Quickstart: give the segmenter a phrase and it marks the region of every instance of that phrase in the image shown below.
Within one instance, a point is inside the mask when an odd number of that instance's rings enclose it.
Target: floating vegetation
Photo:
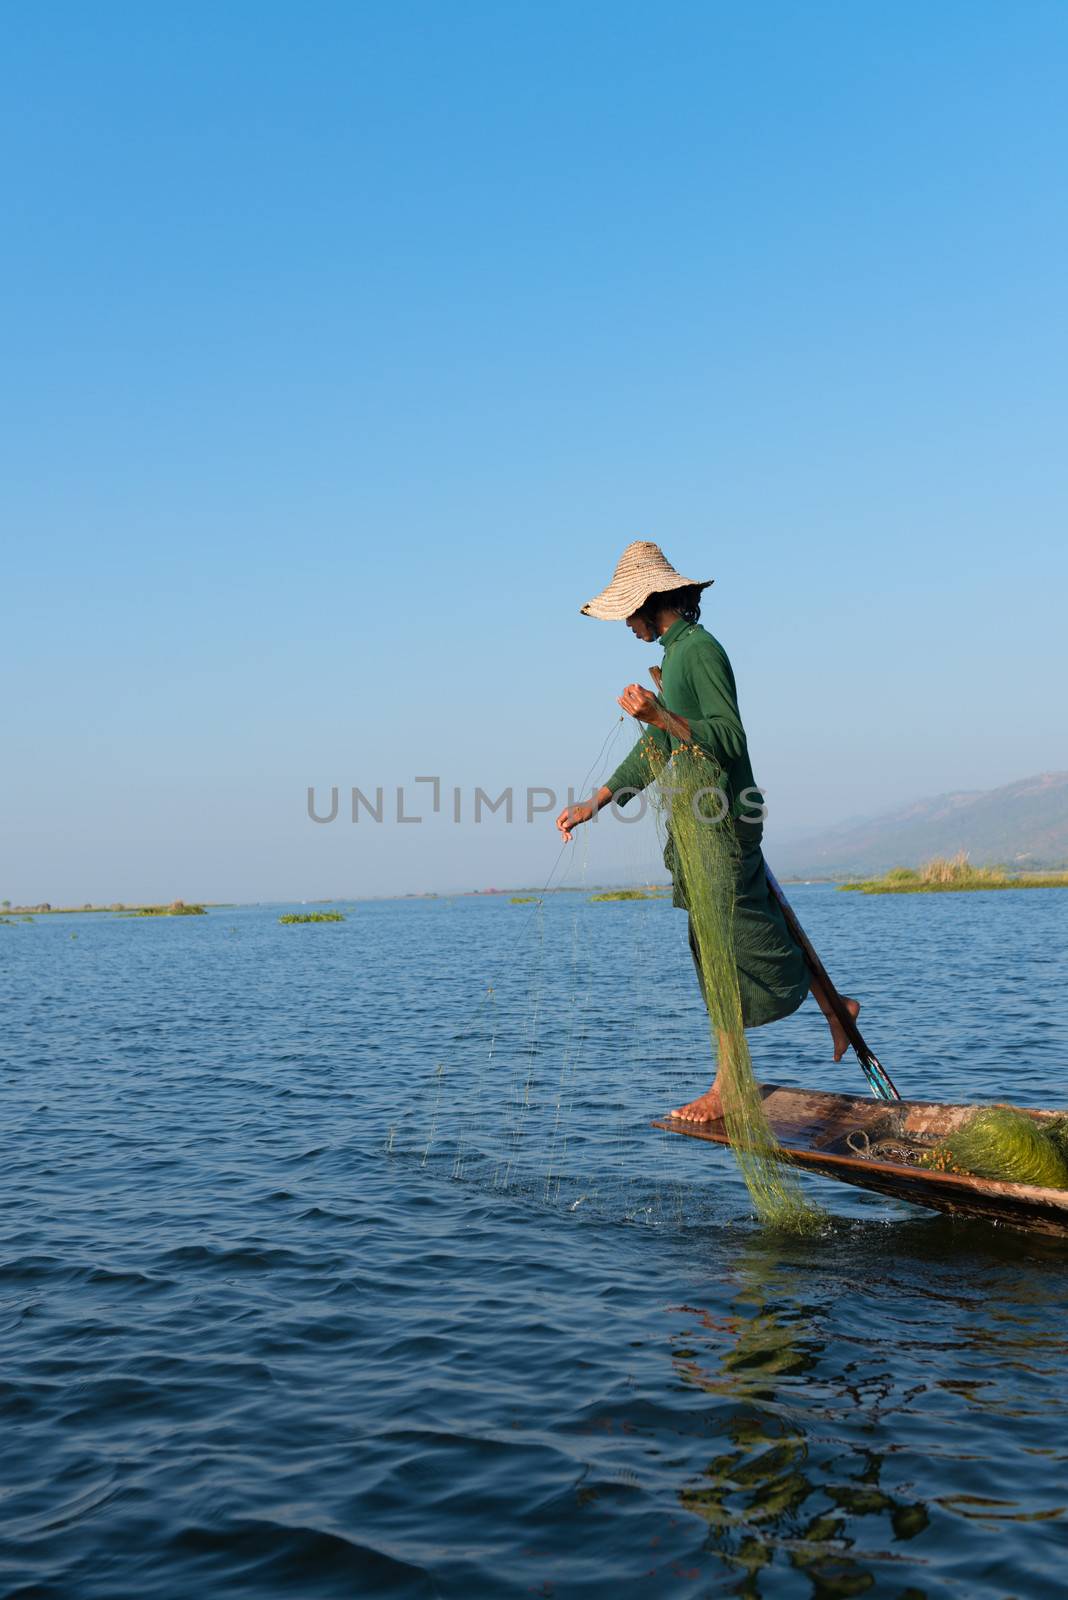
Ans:
[[[1068,1117],[1038,1120],[1012,1108],[995,1107],[978,1110],[960,1129],[944,1138],[921,1163],[934,1170],[998,1181],[1031,1185],[1048,1188],[1068,1188]]]
[[[804,1198],[799,1179],[768,1126],[745,1035],[733,935],[736,870],[738,849],[732,823],[719,815],[716,802],[722,790],[722,774],[709,756],[696,745],[679,745],[668,762],[652,737],[645,741],[645,754],[659,780],[653,794],[660,818],[668,832],[697,941],[706,1000],[719,1071],[718,1079],[727,1134],[759,1217],[766,1224],[800,1233],[811,1231],[822,1223],[823,1213]]]
[[[535,896],[511,896],[510,903],[514,905],[523,905],[540,903],[539,897]]]
[[[1029,888],[1068,887],[1068,872],[1032,873],[1011,873],[1002,866],[977,867],[972,865],[966,852],[960,851],[953,858],[935,857],[920,868],[896,867],[879,878],[839,884],[839,889],[873,894],[954,892]]]
[[[653,894],[645,890],[633,888],[599,892],[590,896],[591,903],[626,901],[643,901],[655,898]]]
[[[306,913],[287,913],[280,915],[278,922],[285,925],[319,923],[332,923],[343,922],[345,918],[344,914],[339,912],[322,912],[318,911]]]
[[[135,908],[123,914],[133,917],[153,917],[199,915],[206,915],[205,906],[197,904],[188,904],[179,900],[168,905],[146,906]]]

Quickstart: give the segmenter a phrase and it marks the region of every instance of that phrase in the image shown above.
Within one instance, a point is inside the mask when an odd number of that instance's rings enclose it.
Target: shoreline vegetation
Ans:
[[[192,904],[179,900],[165,905],[127,905],[120,903],[104,906],[85,905],[78,907],[54,907],[46,903],[37,905],[15,906],[6,903],[0,906],[0,923],[32,922],[41,916],[108,913],[113,915],[130,918],[206,915],[208,910],[204,904]]]
[[[1011,872],[1003,866],[975,867],[971,863],[965,851],[951,858],[934,858],[919,868],[897,867],[877,878],[839,883],[839,890],[869,894],[935,893],[1040,888],[1068,888],[1068,871],[1040,872]]]
[[[15,905],[5,902],[0,906],[0,919],[33,917],[49,915],[97,914],[105,913],[130,916],[195,915],[206,914],[207,910],[226,908],[230,903],[189,903],[177,900],[168,904],[136,904],[114,903],[108,905],[54,906],[48,903]]]
[[[80,915],[101,914],[146,916],[204,914],[212,910],[263,907],[281,904],[345,905],[351,907],[357,904],[411,900],[447,902],[464,898],[511,898],[511,903],[531,903],[548,895],[579,894],[587,893],[591,887],[608,898],[656,897],[670,891],[670,883],[645,885],[637,889],[611,890],[606,886],[562,885],[545,888],[481,889],[412,892],[345,897],[341,899],[325,898],[295,902],[262,900],[243,902],[206,902],[195,904],[176,901],[168,905],[124,903],[69,905],[0,903],[0,922],[30,919],[50,915]]]
[[[877,877],[845,879],[833,876],[785,876],[782,882],[792,886],[833,884],[837,890],[873,894],[934,893],[1041,888],[1068,888],[1068,868],[1026,871],[1012,870],[1004,866],[972,866],[966,851],[949,858],[936,857],[917,868],[896,867]],[[627,886],[563,885],[542,888],[490,889],[408,892],[397,895],[369,895],[365,901],[433,900],[445,902],[473,897],[508,899],[513,906],[537,903],[550,895],[585,894],[591,903],[662,900],[671,896],[671,882]],[[127,904],[123,903],[70,905],[0,903],[0,925],[31,922],[44,916],[105,914],[140,918],[205,915],[211,910],[270,905],[271,901],[186,903],[178,899],[170,904]],[[283,914],[278,921],[288,923],[346,920],[342,912],[323,912]],[[310,903],[329,906],[339,901],[326,898]],[[350,907],[360,902],[349,896],[340,902]]]
[[[206,915],[205,907],[200,904],[187,904],[181,901],[176,901],[166,906],[141,906],[120,914],[133,917]]]

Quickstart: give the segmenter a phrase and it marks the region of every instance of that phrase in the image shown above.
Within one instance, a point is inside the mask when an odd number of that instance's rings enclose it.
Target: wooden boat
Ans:
[[[955,1130],[972,1115],[977,1107],[915,1100],[886,1101],[761,1084],[764,1108],[771,1128],[792,1165],[935,1210],[1068,1238],[1068,1191],[1010,1183],[927,1169],[915,1164],[930,1147]],[[666,1117],[652,1126],[715,1144],[730,1144],[722,1120],[693,1124]],[[1039,1121],[1064,1113],[1017,1108]]]

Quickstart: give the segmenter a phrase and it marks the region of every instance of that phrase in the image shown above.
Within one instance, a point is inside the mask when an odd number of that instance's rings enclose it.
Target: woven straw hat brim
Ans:
[[[637,541],[628,546],[621,557],[610,585],[580,608],[581,614],[604,620],[624,620],[640,608],[652,593],[666,593],[684,587],[708,588],[715,580],[696,581],[682,575],[673,568],[657,545],[644,541]]]

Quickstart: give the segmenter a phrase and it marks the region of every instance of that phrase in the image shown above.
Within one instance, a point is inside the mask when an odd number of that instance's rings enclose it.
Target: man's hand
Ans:
[[[556,820],[556,825],[566,842],[572,842],[572,830],[576,827],[587,822],[594,816],[595,808],[591,802],[582,802],[566,808],[561,811]]]
[[[654,696],[638,684],[630,684],[617,700],[623,710],[640,721],[653,725],[659,725],[661,710]]]

